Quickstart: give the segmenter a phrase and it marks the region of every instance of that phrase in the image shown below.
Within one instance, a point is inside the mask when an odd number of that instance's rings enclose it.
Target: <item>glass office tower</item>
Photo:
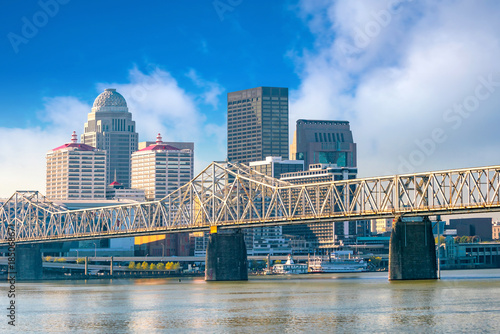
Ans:
[[[228,119],[227,123],[228,137],[228,147],[227,152],[228,160],[232,162],[248,163],[252,161],[261,161],[270,156],[280,156],[286,159],[289,155],[288,138],[288,128],[289,124],[288,111],[288,88],[266,87],[255,88],[228,93]]]

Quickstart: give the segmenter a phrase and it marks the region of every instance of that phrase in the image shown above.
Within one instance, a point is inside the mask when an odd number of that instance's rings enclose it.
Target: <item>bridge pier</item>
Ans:
[[[9,275],[15,275],[17,281],[28,280],[39,280],[43,278],[43,268],[40,245],[36,244],[29,245],[16,245],[15,254],[15,271],[9,270]]]
[[[435,244],[431,221],[426,217],[412,217],[408,218],[402,217],[398,217],[394,220],[390,242],[389,267],[389,280],[410,280],[437,279],[437,268]]]
[[[205,272],[205,281],[229,281],[248,280],[248,267],[247,252],[244,240],[244,235],[240,229],[234,229],[218,230],[214,229],[215,233],[210,234],[206,253]]]

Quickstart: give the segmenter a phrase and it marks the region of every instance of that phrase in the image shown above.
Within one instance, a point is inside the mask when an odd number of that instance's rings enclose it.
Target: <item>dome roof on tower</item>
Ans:
[[[119,93],[115,91],[117,90],[112,88],[108,88],[96,98],[94,102],[92,110],[95,111],[128,111],[127,104],[125,98]]]

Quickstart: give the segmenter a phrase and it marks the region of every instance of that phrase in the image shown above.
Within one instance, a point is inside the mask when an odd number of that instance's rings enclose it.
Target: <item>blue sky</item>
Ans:
[[[195,142],[197,172],[213,160],[223,160],[226,156],[226,94],[231,91],[261,86],[282,86],[290,88],[290,135],[298,118],[349,120],[357,143],[360,177],[497,164],[500,145],[497,130],[500,119],[500,23],[498,19],[500,3],[493,1],[472,2],[463,0],[339,1],[318,0],[256,1],[243,0],[197,1],[94,1],[42,0],[29,2],[6,1],[1,4],[0,37],[0,145],[0,197],[7,197],[17,189],[45,190],[45,152],[68,141],[73,130],[80,134],[94,99],[106,87],[116,88],[127,100],[141,140],[153,140],[159,131],[165,140]]]

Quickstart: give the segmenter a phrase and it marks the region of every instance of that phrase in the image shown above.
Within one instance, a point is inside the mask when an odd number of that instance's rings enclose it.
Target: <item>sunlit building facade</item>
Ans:
[[[124,185],[125,188],[130,188],[130,162],[131,154],[137,150],[138,146],[138,135],[136,131],[135,123],[132,119],[132,115],[128,110],[127,104],[123,96],[114,89],[108,88],[95,99],[93,106],[84,127],[84,132],[81,137],[82,144],[83,143],[106,151],[107,159],[107,169],[106,182],[109,183],[114,180]]]
[[[189,182],[193,177],[192,151],[188,149],[179,149],[162,142],[161,134],[158,134],[156,143],[148,146],[132,154],[132,173],[132,188],[137,189],[144,189],[147,200],[157,200],[163,198],[183,185]]]
[[[288,110],[288,88],[268,87],[258,87],[256,88],[227,93],[228,113],[227,127],[228,133],[228,143],[227,156],[229,161],[233,162],[248,163],[252,161],[261,161],[270,156],[279,156],[286,159],[289,155],[288,138],[289,115]]]
[[[93,200],[97,199],[102,200],[106,198],[105,190],[106,186],[105,180],[106,174],[106,152],[95,148],[91,146],[77,142],[77,134],[73,132],[71,142],[58,147],[50,151],[46,155],[46,196],[52,200]]]

